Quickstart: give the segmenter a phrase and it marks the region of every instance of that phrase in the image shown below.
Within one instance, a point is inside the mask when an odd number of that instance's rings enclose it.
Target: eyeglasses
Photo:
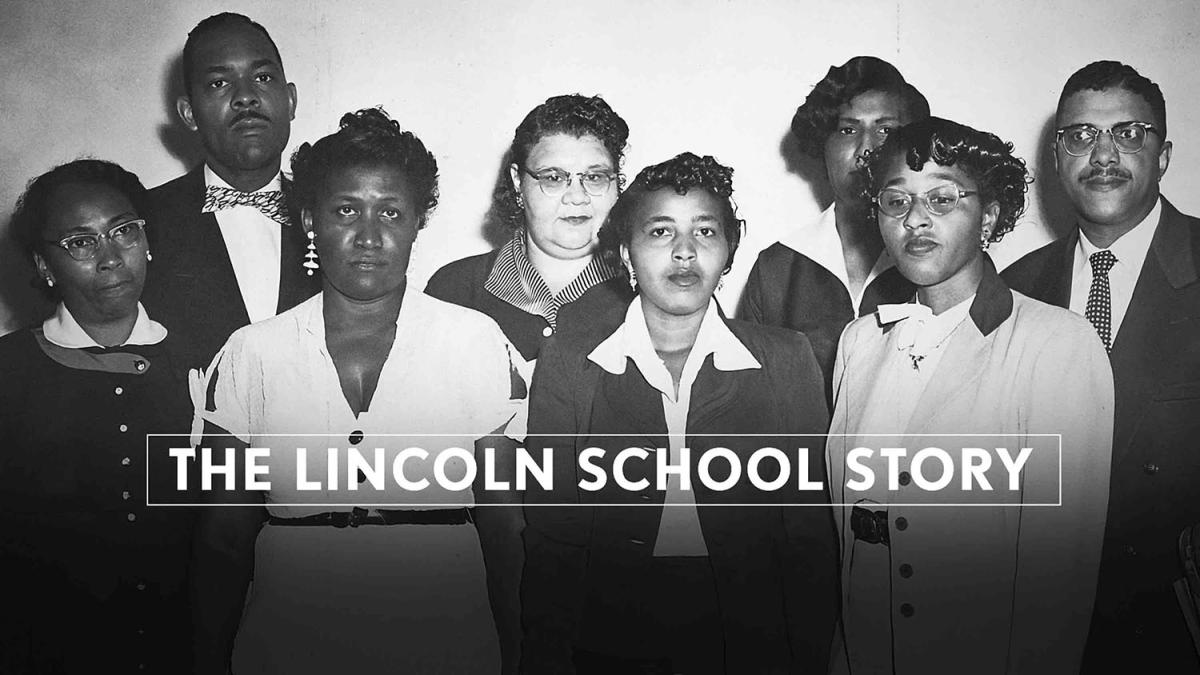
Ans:
[[[881,213],[894,218],[905,218],[911,210],[914,199],[919,199],[930,214],[940,216],[950,213],[957,207],[960,199],[977,194],[977,191],[962,191],[954,183],[948,183],[919,194],[907,192],[897,188],[883,188],[873,200]]]
[[[64,249],[75,261],[87,261],[95,258],[100,249],[102,239],[108,239],[121,249],[128,249],[133,248],[144,241],[143,233],[145,225],[145,220],[137,219],[123,222],[105,232],[99,233],[76,234],[64,238],[58,241],[46,241]]]
[[[1117,124],[1107,129],[1099,129],[1089,124],[1078,124],[1056,129],[1056,137],[1068,154],[1074,156],[1082,156],[1090,154],[1103,133],[1109,133],[1117,150],[1122,153],[1130,154],[1139,152],[1144,146],[1148,132],[1161,133],[1154,126],[1145,122],[1131,121]]]
[[[586,193],[592,196],[602,196],[607,193],[612,183],[618,178],[618,174],[610,171],[602,170],[572,173],[556,169],[546,169],[534,172],[522,167],[522,171],[534,179],[543,193],[550,197],[559,197],[567,191],[572,181],[574,176],[578,176],[581,184]]]

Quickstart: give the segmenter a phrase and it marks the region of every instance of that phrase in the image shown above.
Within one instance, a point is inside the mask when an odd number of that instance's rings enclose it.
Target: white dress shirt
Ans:
[[[762,366],[728,328],[718,313],[716,303],[710,299],[694,344],[684,363],[676,396],[672,377],[655,350],[647,327],[642,305],[643,299],[640,295],[628,308],[624,323],[590,353],[588,358],[613,375],[624,375],[627,361],[631,360],[648,383],[660,392],[669,440],[669,459],[672,466],[680,463],[680,449],[686,446],[686,427],[693,385],[701,367],[708,355],[712,353],[714,368],[723,371],[758,369]],[[693,484],[689,490],[683,490],[678,474],[671,474],[668,479],[665,503],[654,548],[654,556],[708,556],[697,513]]]
[[[852,302],[855,316],[861,315],[861,304],[866,289],[876,277],[895,265],[894,261],[884,248],[862,285],[855,294],[851,287],[841,242],[836,226],[835,205],[830,205],[817,220],[797,228],[781,239],[780,243],[806,256],[826,269],[842,282]]]
[[[252,323],[275,315],[278,307],[280,275],[281,241],[281,225],[253,206],[243,205],[218,211],[214,213],[222,235],[249,318]],[[219,177],[209,166],[205,165],[204,172],[206,185],[234,189]],[[255,192],[281,191],[282,187],[281,175],[277,175],[274,179]]]
[[[83,329],[64,304],[60,302],[54,315],[45,320],[42,325],[44,337],[51,343],[63,348],[76,349],[94,347],[102,347]],[[151,319],[139,301],[137,317],[130,335],[121,346],[132,345],[147,345],[160,343],[167,335],[167,329]]]
[[[1160,199],[1146,217],[1140,223],[1117,239],[1108,249],[1116,258],[1116,262],[1109,271],[1111,307],[1111,341],[1115,344],[1118,332],[1129,305],[1161,216],[1161,201]],[[1093,244],[1081,230],[1074,257],[1069,309],[1080,315],[1084,315],[1093,277],[1090,261],[1091,254],[1101,250]]]

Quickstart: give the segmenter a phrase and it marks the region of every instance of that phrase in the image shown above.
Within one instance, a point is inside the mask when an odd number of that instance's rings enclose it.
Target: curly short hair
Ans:
[[[1032,181],[1024,161],[1012,154],[1013,145],[988,132],[980,131],[946,119],[931,117],[902,127],[865,159],[865,170],[871,194],[876,194],[883,186],[883,170],[894,157],[901,156],[912,171],[920,171],[930,161],[941,166],[957,166],[977,183],[981,204],[997,202],[999,206],[999,217],[989,237],[989,242],[998,242],[1014,228],[1017,220],[1024,210],[1027,187]]]
[[[913,86],[907,82],[895,66],[879,58],[868,56],[856,56],[841,66],[832,66],[822,80],[816,85],[796,111],[791,123],[791,130],[803,153],[815,159],[823,159],[826,139],[835,129],[840,109],[861,94],[876,91],[899,95],[913,122],[930,116],[929,105],[925,97]]]
[[[1064,103],[1070,96],[1084,90],[1102,91],[1107,89],[1120,88],[1141,96],[1150,106],[1155,118],[1154,123],[1161,128],[1161,138],[1166,139],[1167,128],[1165,100],[1158,85],[1142,75],[1131,66],[1115,61],[1098,61],[1089,64],[1071,75],[1064,86],[1057,106],[1056,117],[1060,114]]]
[[[183,49],[181,62],[184,91],[190,95],[193,82],[192,77],[196,46],[200,39],[206,35],[231,26],[243,26],[251,28],[261,33],[270,44],[274,53],[277,62],[282,69],[283,62],[276,44],[264,26],[243,15],[230,12],[223,12],[206,18],[197,24],[189,33]]]
[[[620,170],[629,133],[628,124],[599,96],[586,97],[578,93],[551,97],[530,111],[518,126],[507,154],[508,162],[524,167],[532,148],[543,138],[555,134],[567,134],[577,138],[590,135],[598,139],[609,153],[615,169]],[[504,170],[505,177],[498,181],[493,197],[492,209],[495,217],[514,230],[524,226],[524,213],[518,202],[516,190]],[[619,178],[618,189],[622,186]]]
[[[418,137],[409,131],[402,131],[398,122],[390,118],[382,108],[367,108],[343,115],[339,123],[339,130],[313,143],[304,143],[296,150],[291,159],[292,179],[288,188],[292,213],[298,215],[302,209],[314,207],[321,187],[333,173],[355,166],[390,166],[402,172],[412,190],[419,213],[419,227],[424,227],[430,212],[437,206],[439,197],[437,161]]]
[[[632,214],[641,198],[650,192],[670,187],[678,195],[685,195],[692,189],[706,190],[719,198],[724,233],[730,249],[723,271],[729,272],[746,223],[737,216],[736,204],[733,200],[733,168],[722,165],[712,156],[698,156],[690,152],[684,152],[664,162],[642,169],[628,188],[618,199],[598,234],[600,252],[604,259],[625,273],[620,256],[620,247],[631,243],[633,229]]]
[[[144,213],[146,189],[138,177],[115,163],[98,159],[84,158],[60,165],[31,180],[17,202],[10,223],[11,231],[30,253],[44,254],[47,245],[42,234],[46,222],[51,198],[57,189],[68,184],[94,184],[110,187],[125,196],[138,214]]]

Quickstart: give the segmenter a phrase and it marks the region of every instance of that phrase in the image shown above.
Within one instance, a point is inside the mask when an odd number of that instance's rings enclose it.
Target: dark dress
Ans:
[[[146,433],[188,434],[192,415],[185,372],[178,369],[169,337],[159,344],[109,348],[66,349],[46,342],[40,327],[0,337],[0,525],[0,576],[3,580],[5,605],[0,626],[0,672],[138,672],[181,673],[190,667],[185,579],[191,532],[192,511],[184,507],[146,507]],[[173,474],[156,470],[155,477],[172,478]]]
[[[857,315],[850,295],[841,281],[821,264],[781,243],[776,243],[764,250],[759,256],[748,279],[739,308],[738,318],[757,323],[782,327],[803,332],[809,339],[824,377],[827,402],[832,402],[831,382],[839,338],[846,325],[857,317],[874,313],[880,304],[904,303],[911,299],[917,288],[893,266],[879,274],[866,286]]]

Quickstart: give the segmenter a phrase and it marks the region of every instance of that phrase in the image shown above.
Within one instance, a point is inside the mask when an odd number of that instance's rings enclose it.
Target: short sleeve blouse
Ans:
[[[296,517],[361,505],[439,504],[472,504],[471,488],[457,491],[442,490],[431,474],[436,448],[459,447],[471,452],[474,440],[503,428],[520,404],[512,399],[510,345],[496,324],[483,314],[434,299],[410,288],[404,298],[393,343],[368,410],[356,416],[344,398],[335,366],[326,346],[321,294],[278,316],[237,330],[215,358],[209,370],[205,406],[197,414],[255,447],[272,448],[267,464],[272,485],[267,495],[267,510],[278,517]],[[385,490],[349,490],[344,455],[337,489],[331,486],[327,470],[328,446],[336,446],[341,453],[354,446],[368,459],[377,447],[384,448]],[[400,450],[416,445],[431,452],[427,461],[406,461],[405,477],[412,481],[429,478],[431,487],[417,491],[402,490],[392,476],[393,460]],[[320,480],[322,489],[299,491],[295,447],[307,447],[308,480]],[[447,476],[461,476],[464,462],[453,459],[446,467]],[[305,434],[331,434],[325,438],[302,439]]]

